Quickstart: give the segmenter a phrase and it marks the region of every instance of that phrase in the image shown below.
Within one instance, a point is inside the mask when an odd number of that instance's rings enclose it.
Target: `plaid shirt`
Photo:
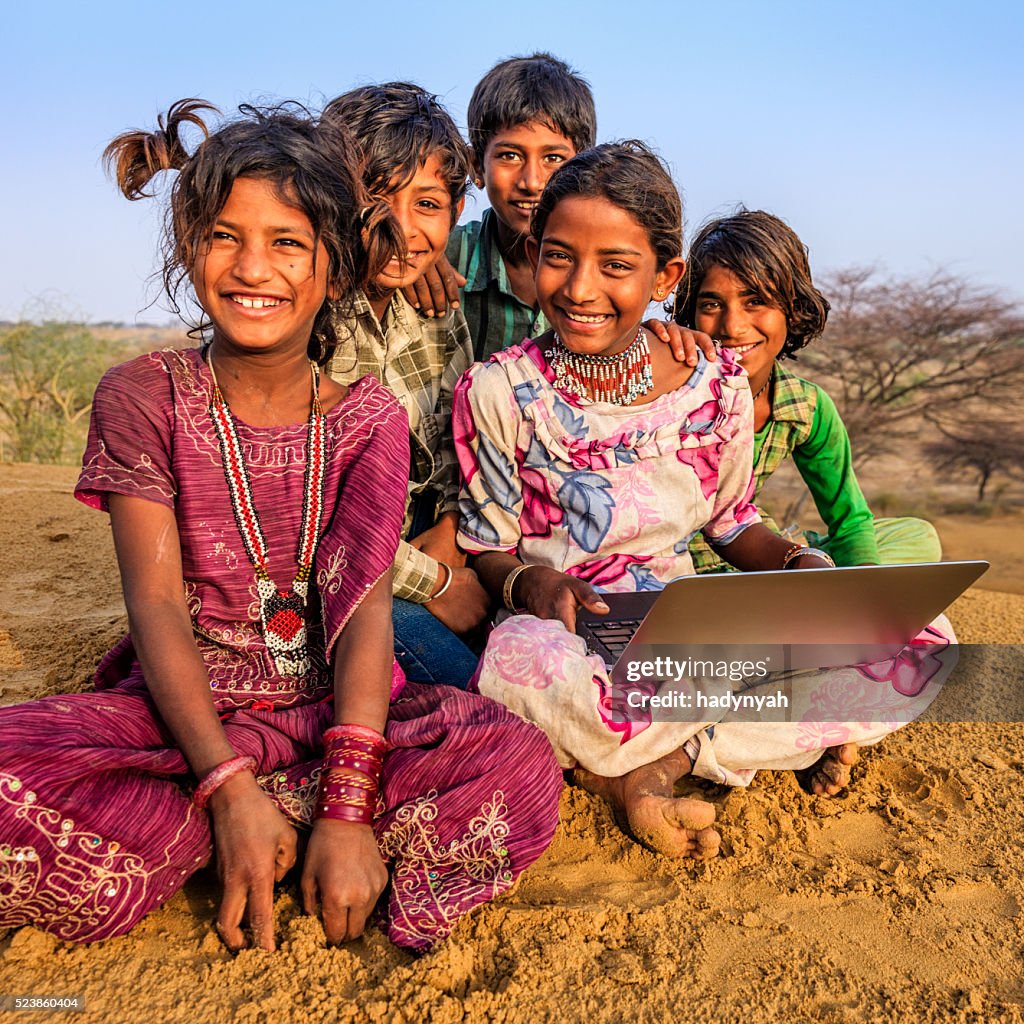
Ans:
[[[493,354],[527,338],[535,337],[547,330],[549,325],[541,311],[525,303],[512,292],[506,268],[497,243],[496,216],[491,208],[483,212],[481,220],[458,225],[452,230],[447,249],[449,263],[466,279],[460,301],[474,343],[474,358],[479,361],[486,360]]]
[[[765,426],[754,434],[754,454],[755,500],[767,480],[790,454],[810,436],[814,421],[818,391],[817,387],[785,369],[776,361],[772,386],[772,414]],[[696,572],[727,571],[733,568],[718,555],[699,532],[691,540],[689,548]],[[758,505],[758,510],[764,523],[777,533],[783,532],[769,515]]]
[[[405,519],[394,569],[394,595],[420,604],[428,600],[437,580],[438,562],[407,544],[416,498],[437,499],[437,514],[457,509],[459,481],[451,424],[452,393],[456,382],[472,361],[470,335],[462,312],[454,311],[439,319],[421,317],[397,291],[386,313],[383,328],[362,292],[356,297],[351,317],[344,317],[344,306],[335,306],[334,325],[339,344],[328,369],[333,379],[345,386],[369,374],[392,390],[409,417],[411,455]]]
[[[771,418],[755,436],[754,458],[755,498],[769,478],[786,458],[792,456],[828,529],[828,536],[810,538],[816,544],[825,544],[838,565],[877,563],[879,559],[873,517],[854,474],[848,435],[832,399],[816,385],[785,369],[777,362],[774,369]],[[697,572],[720,571],[729,568],[699,534],[691,540],[690,550]],[[763,521],[778,534],[786,535],[759,506]],[[805,535],[801,532],[793,541],[805,543]]]

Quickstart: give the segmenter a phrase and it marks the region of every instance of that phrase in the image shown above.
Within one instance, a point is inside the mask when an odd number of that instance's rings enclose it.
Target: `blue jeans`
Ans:
[[[423,605],[395,597],[393,605],[394,645],[395,656],[409,680],[423,683],[451,685],[464,690],[477,667],[478,656]]]

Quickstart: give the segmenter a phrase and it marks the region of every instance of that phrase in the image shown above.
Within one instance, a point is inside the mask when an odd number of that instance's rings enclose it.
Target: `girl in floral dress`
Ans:
[[[814,768],[810,783],[816,792],[833,795],[844,783],[858,744],[871,743],[914,716],[931,698],[946,668],[941,659],[912,658],[910,687],[903,659],[899,684],[876,681],[885,669],[818,672],[800,680],[799,709],[808,710],[868,686],[873,721],[823,725],[818,714],[793,723],[625,721],[611,713],[612,687],[604,665],[574,632],[577,610],[608,611],[600,591],[656,590],[694,570],[687,547],[698,530],[726,560],[744,570],[829,567],[828,555],[780,538],[761,523],[752,502],[752,401],[747,379],[727,349],[715,365],[702,360],[693,372],[675,361],[666,346],[650,345],[640,322],[649,301],[663,301],[682,277],[680,201],[662,163],[639,143],[603,145],[574,158],[552,177],[534,215],[530,245],[540,303],[553,330],[470,369],[457,388],[454,415],[456,442],[464,478],[459,544],[474,554],[479,578],[513,615],[493,631],[476,677],[479,689],[545,729],[564,768],[576,767],[578,781],[609,799],[625,816],[635,836],[658,850],[680,856],[711,857],[719,846],[711,804],[673,796],[673,783],[689,772],[729,785],[747,784],[757,768]],[[919,639],[945,650],[950,634],[940,622]]]
[[[175,170],[164,277],[173,302],[179,284],[191,283],[209,340],[202,348],[147,354],[109,371],[98,386],[77,498],[110,514],[131,632],[99,665],[95,692],[53,697],[0,709],[0,928],[33,923],[63,939],[91,941],[121,934],[174,893],[215,853],[223,888],[216,924],[230,949],[243,947],[246,912],[253,945],[274,949],[273,885],[298,862],[298,830],[308,835],[300,880],[305,910],[320,914],[328,942],[358,936],[379,899],[381,925],[396,943],[423,951],[444,936],[462,913],[505,890],[551,840],[562,778],[543,734],[486,698],[445,687],[408,686],[392,658],[390,572],[403,515],[409,453],[407,419],[392,394],[369,377],[343,387],[319,372],[334,346],[327,299],[350,295],[406,247],[385,207],[370,210],[350,143],[293,111],[254,111],[206,136],[198,100],[172,107],[157,133],[127,132],[106,151],[125,196],[141,198],[157,171]],[[179,133],[189,123],[203,130],[204,139],[190,155]]]

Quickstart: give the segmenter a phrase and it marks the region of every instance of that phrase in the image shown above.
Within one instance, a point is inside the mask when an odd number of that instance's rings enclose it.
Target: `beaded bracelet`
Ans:
[[[822,549],[814,547],[808,547],[801,553],[804,555],[811,555],[819,558],[827,563],[829,567],[835,568],[836,564],[831,556],[827,552]]]
[[[195,806],[200,809],[205,809],[214,792],[227,781],[234,776],[244,771],[250,771],[255,775],[258,764],[257,758],[251,755],[242,755],[226,760],[209,771],[198,784],[192,795],[192,800]]]

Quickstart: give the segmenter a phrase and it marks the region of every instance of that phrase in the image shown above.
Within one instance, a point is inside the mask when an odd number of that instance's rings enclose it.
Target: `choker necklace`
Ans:
[[[774,372],[774,367],[773,367],[766,381],[753,396],[754,403],[767,389],[773,380]]]
[[[650,392],[654,386],[649,346],[643,327],[639,325],[635,339],[621,352],[610,356],[579,353],[569,350],[554,331],[552,346],[544,353],[555,374],[554,386],[560,390],[580,398],[588,398],[596,403],[605,402],[620,406],[631,404],[635,399]]]
[[[286,676],[304,676],[311,666],[305,616],[311,570],[318,541],[323,509],[323,488],[326,459],[326,418],[319,399],[319,369],[311,361],[312,397],[307,436],[303,509],[296,557],[298,568],[289,590],[280,590],[270,577],[267,565],[268,547],[253,500],[251,484],[235,422],[218,384],[211,355],[207,352],[207,362],[213,382],[213,394],[209,409],[219,441],[222,460],[236,522],[249,558],[255,571],[264,641],[279,674]]]

